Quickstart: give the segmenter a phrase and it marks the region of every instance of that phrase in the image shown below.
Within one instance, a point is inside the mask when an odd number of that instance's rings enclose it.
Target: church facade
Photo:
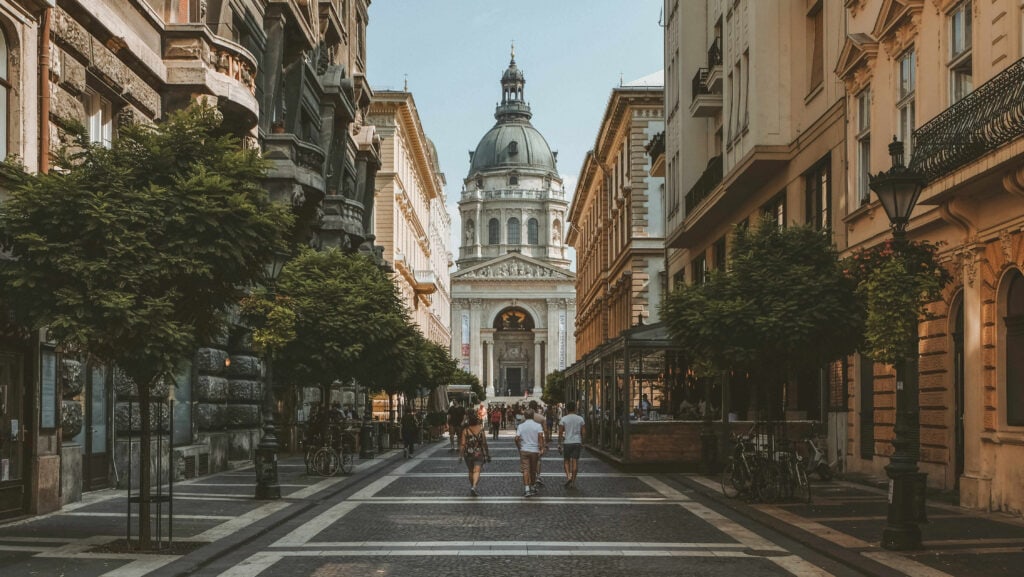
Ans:
[[[525,76],[515,63],[515,53],[501,79],[502,99],[495,112],[496,122],[470,154],[470,167],[458,202],[461,234],[457,271],[452,274],[452,354],[466,370],[476,375],[485,387],[488,398],[531,394],[539,396],[546,374],[565,368],[575,360],[575,275],[569,268],[568,247],[565,241],[568,206],[565,189],[556,167],[557,155],[531,123],[532,112],[524,97]]]

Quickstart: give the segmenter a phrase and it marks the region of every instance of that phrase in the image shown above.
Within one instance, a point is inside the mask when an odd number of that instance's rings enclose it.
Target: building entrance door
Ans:
[[[517,367],[507,367],[505,376],[506,386],[511,392],[511,396],[520,396],[523,394],[522,385],[522,369]]]
[[[88,491],[106,488],[109,484],[109,474],[108,417],[109,413],[107,373],[105,367],[94,367],[89,370],[86,387],[85,422],[86,423],[84,445],[85,453],[83,461],[83,490]]]
[[[27,492],[26,455],[25,409],[26,399],[23,393],[26,387],[23,377],[24,357],[18,353],[0,351],[0,518],[15,516],[24,513]]]

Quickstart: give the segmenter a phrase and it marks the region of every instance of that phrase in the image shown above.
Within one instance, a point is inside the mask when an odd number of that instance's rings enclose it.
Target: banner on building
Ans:
[[[559,329],[558,340],[559,362],[559,370],[564,370],[566,366],[566,312],[563,311],[559,313]]]
[[[461,331],[462,335],[461,344],[461,353],[464,369],[468,371],[470,352],[470,317],[469,312],[463,312],[462,316]]]

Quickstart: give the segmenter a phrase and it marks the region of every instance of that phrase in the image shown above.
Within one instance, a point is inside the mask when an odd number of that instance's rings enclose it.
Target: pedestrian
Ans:
[[[565,488],[575,488],[575,483],[578,472],[578,461],[580,457],[582,446],[582,439],[585,432],[585,423],[583,418],[576,414],[576,403],[569,401],[565,406],[566,415],[562,417],[559,423],[559,435],[558,448],[563,457],[563,465],[566,477]]]
[[[419,425],[415,416],[412,411],[407,409],[401,420],[401,431],[404,447],[404,457],[411,458],[414,451],[416,438],[418,433]]]
[[[483,464],[491,460],[482,422],[476,414],[470,413],[467,418],[467,422],[461,433],[459,458],[464,461],[467,467],[471,486],[470,491],[471,496],[478,496],[477,488]]]
[[[449,434],[450,450],[455,450],[459,438],[462,425],[466,415],[466,411],[464,407],[453,403],[449,408],[448,413],[448,422]]]
[[[541,427],[543,431],[545,440],[550,439],[551,437],[550,429],[546,427],[547,421],[544,415],[542,406],[535,400],[531,400],[528,405],[533,412],[533,418]],[[541,478],[541,468],[542,462],[539,458],[536,464],[534,478],[534,485],[543,488],[544,484]]]
[[[647,394],[643,393],[639,406],[639,417],[642,419],[646,419],[648,416],[652,406]]]
[[[502,413],[501,409],[495,406],[492,410],[489,416],[493,440],[498,440],[502,417]]]
[[[545,442],[543,428],[538,422],[534,420],[533,410],[527,409],[524,414],[524,419],[517,429],[515,442],[520,458],[520,467],[524,488],[524,497],[531,497],[537,494],[535,475],[539,461],[545,450]]]

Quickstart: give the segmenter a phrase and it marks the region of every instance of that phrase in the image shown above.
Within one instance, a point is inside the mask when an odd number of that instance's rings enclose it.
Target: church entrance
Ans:
[[[534,357],[534,321],[531,315],[521,308],[513,306],[505,309],[495,318],[493,325],[494,330],[495,364],[494,379],[496,396],[522,396],[530,390],[532,394],[540,395],[533,377],[537,361]]]

